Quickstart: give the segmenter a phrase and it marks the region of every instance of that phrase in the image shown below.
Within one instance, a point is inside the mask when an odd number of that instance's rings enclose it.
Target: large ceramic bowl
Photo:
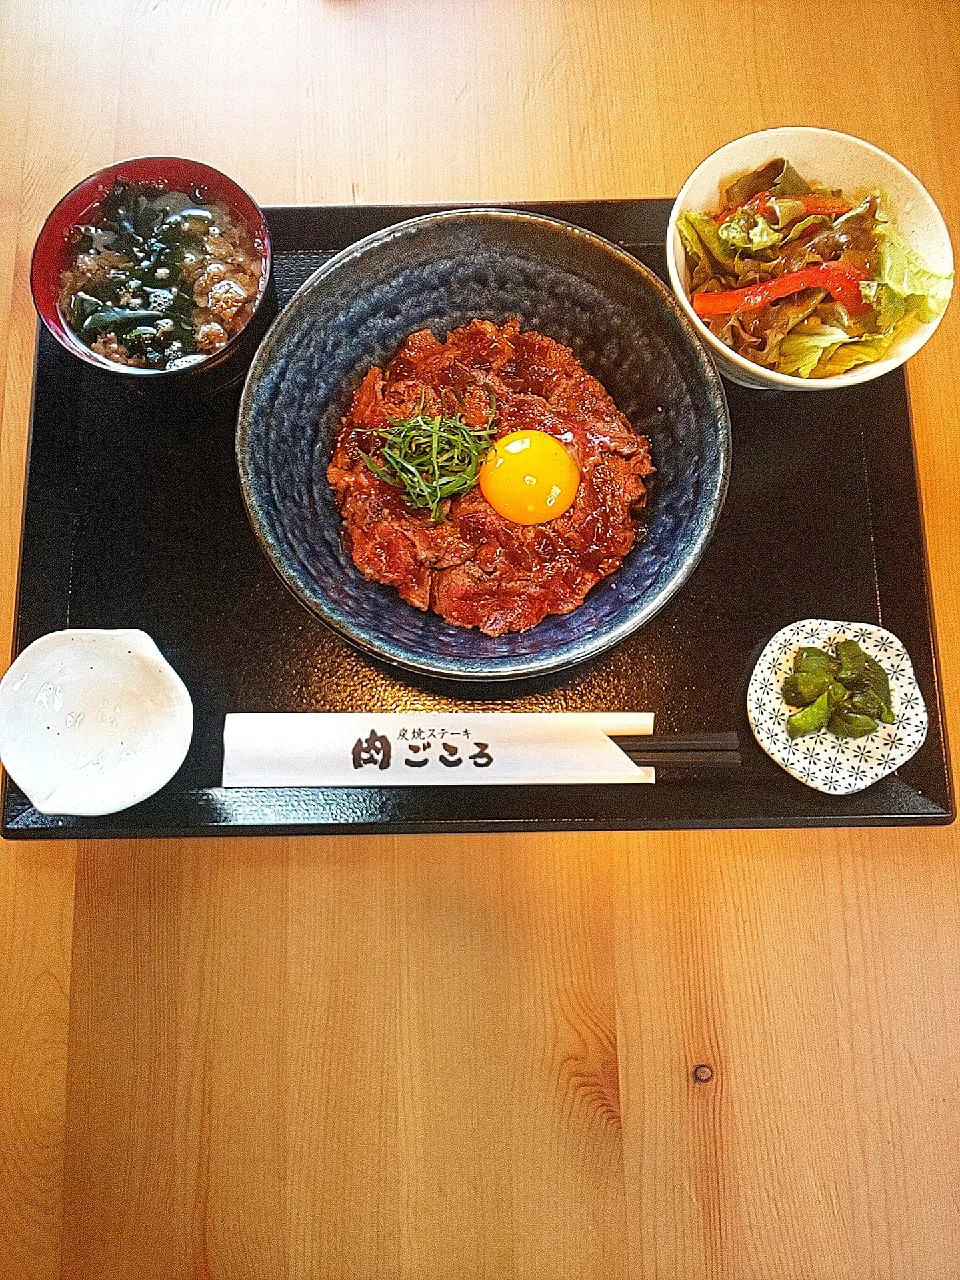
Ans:
[[[684,183],[670,214],[666,245],[669,275],[677,298],[698,335],[708,347],[720,372],[735,383],[757,389],[821,391],[872,380],[900,366],[923,346],[935,332],[941,317],[921,325],[892,348],[887,358],[828,378],[804,378],[766,369],[729,349],[696,314],[688,295],[689,277],[685,252],[676,225],[684,212],[715,212],[719,208],[720,192],[734,179],[778,157],[785,157],[804,178],[857,197],[878,189],[883,192],[897,228],[934,271],[947,275],[953,271],[952,249],[946,224],[935,202],[917,178],[898,161],[870,143],[836,131],[803,126],[768,129],[733,140],[705,159]]]
[[[652,273],[621,249],[579,228],[532,214],[502,209],[470,209],[422,216],[373,235],[336,256],[306,282],[278,317],[253,361],[241,401],[237,440],[239,472],[250,519],[268,558],[300,601],[339,633],[368,653],[419,673],[462,679],[513,678],[543,674],[594,657],[637,630],[672,598],[693,571],[713,532],[724,499],[730,458],[729,420],[721,382],[671,294]],[[503,323],[511,316],[569,346],[588,372],[600,380],[632,424],[649,436],[656,469],[646,516],[647,530],[616,573],[600,582],[572,614],[549,617],[528,631],[494,638],[449,624],[402,601],[393,589],[365,580],[341,542],[341,521],[325,476],[334,441],[352,394],[370,367],[386,362],[409,333],[429,326],[439,337],[477,317]]]

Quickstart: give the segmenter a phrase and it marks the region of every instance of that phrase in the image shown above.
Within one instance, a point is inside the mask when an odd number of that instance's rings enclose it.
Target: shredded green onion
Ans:
[[[373,474],[391,486],[404,489],[406,503],[416,509],[429,508],[434,524],[443,520],[445,502],[472,489],[477,480],[480,468],[493,442],[493,425],[496,403],[492,390],[487,389],[491,402],[490,416],[483,427],[471,428],[460,414],[431,416],[423,412],[423,399],[417,413],[406,419],[390,419],[388,427],[379,429],[382,463],[364,454],[364,460]]]

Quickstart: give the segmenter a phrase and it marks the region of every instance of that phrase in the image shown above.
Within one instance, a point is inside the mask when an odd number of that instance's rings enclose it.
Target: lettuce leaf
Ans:
[[[727,245],[748,251],[755,251],[774,247],[780,244],[783,237],[767,220],[760,216],[746,211],[732,217],[718,227],[718,237]]]
[[[877,219],[876,231],[880,244],[879,281],[906,301],[907,308],[923,323],[928,323],[942,315],[949,301],[952,289],[953,273],[945,275],[932,271],[918,252],[911,247],[886,215]]]
[[[859,364],[872,363],[885,359],[890,353],[895,344],[917,329],[920,322],[915,315],[908,314],[892,328],[880,334],[851,339],[828,355],[815,367],[812,377],[832,377],[844,373]]]
[[[859,286],[869,308],[855,315],[812,289],[769,306],[759,313],[721,317],[708,325],[725,344],[757,364],[799,377],[834,377],[858,365],[884,360],[899,340],[942,315],[950,299],[954,275],[935,272],[892,223],[881,192],[873,191],[843,215],[806,214],[800,195],[828,189],[807,183],[780,157],[733,182],[723,194],[721,208],[729,211],[724,222],[707,213],[686,213],[677,221],[691,276],[691,293],[739,288],[802,269],[809,264],[839,259],[867,269],[873,277]],[[763,192],[771,192],[761,211],[739,207]]]
[[[859,336],[848,335],[842,328],[817,322],[798,326],[784,338],[780,346],[776,367],[779,372],[795,376],[821,378],[838,376],[861,364],[872,363],[885,359],[896,344],[916,329],[921,321],[913,314],[906,312],[898,322],[882,332]]]
[[[832,225],[831,219],[827,215],[815,214],[800,220],[793,225],[785,237],[783,243],[788,244],[794,242],[805,232],[812,227],[826,228]]]
[[[718,225],[709,214],[687,212],[678,217],[677,228],[688,257],[691,268],[691,291],[697,290],[718,274],[734,271],[735,251],[720,238]]]
[[[875,316],[875,328],[881,332],[891,328],[903,318],[907,311],[906,299],[888,285],[878,280],[860,282],[860,291],[862,296],[873,308]]]
[[[780,157],[739,178],[722,192],[722,208],[734,208],[744,204],[755,196],[765,191],[777,196],[795,196],[810,193],[811,187],[784,158]]]
[[[762,343],[756,353],[756,360],[767,367],[778,368],[781,343],[786,336],[797,328],[822,306],[826,293],[822,290],[805,290],[800,294],[771,305],[758,320],[761,327]]]
[[[850,339],[843,329],[830,326],[818,325],[810,328],[799,326],[785,336],[780,344],[776,368],[778,372],[806,378],[810,376],[823,357],[829,358],[843,345],[857,340]]]
[[[784,229],[798,220],[804,218],[805,208],[801,200],[794,198],[775,198],[769,201],[774,213],[774,225],[779,229]]]

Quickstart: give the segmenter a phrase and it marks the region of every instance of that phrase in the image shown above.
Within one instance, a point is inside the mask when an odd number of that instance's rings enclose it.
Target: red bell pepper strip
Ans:
[[[841,198],[813,193],[796,197],[788,197],[792,199],[797,199],[803,204],[805,215],[819,215],[838,216],[851,211],[852,206]]]
[[[775,301],[807,288],[824,289],[852,315],[861,314],[867,307],[860,294],[859,281],[870,279],[870,272],[850,264],[835,261],[813,265],[777,278],[730,291],[697,293],[692,299],[693,309],[700,318],[707,319],[743,311],[756,311]]]
[[[769,217],[773,210],[771,205],[772,195],[768,190],[759,193],[743,204],[739,206],[728,207],[714,216],[715,223],[721,225],[735,215],[743,211],[747,211],[762,217]]]
[[[795,196],[774,197],[770,192],[764,191],[753,197],[743,205],[723,210],[714,217],[717,224],[721,224],[744,209],[768,219],[773,211],[772,201],[776,198],[799,203],[803,206],[804,216],[818,215],[829,216],[838,216],[849,212],[853,207],[841,198],[817,193]]]

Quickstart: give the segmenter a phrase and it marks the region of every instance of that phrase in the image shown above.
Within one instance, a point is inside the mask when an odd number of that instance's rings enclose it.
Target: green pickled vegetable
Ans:
[[[821,648],[805,647],[800,649],[794,661],[794,673],[828,673],[832,679],[839,669],[839,663]]]
[[[837,706],[845,700],[848,696],[848,692],[844,685],[838,682],[832,682],[827,689],[828,700],[832,708]]]
[[[890,724],[894,722],[889,679],[883,667],[867,654],[865,658],[864,669],[860,678],[851,686],[859,691],[867,691],[873,693],[880,701],[884,708],[883,722]]]
[[[868,716],[855,712],[847,704],[842,704],[834,709],[829,718],[828,723],[829,730],[839,737],[848,738],[857,738],[869,735],[877,730],[878,724],[876,720]]]
[[[846,685],[863,677],[866,655],[855,640],[842,640],[836,646],[836,654],[841,666],[837,674],[837,680]]]
[[[888,710],[878,696],[870,690],[851,692],[848,700],[850,709],[854,712],[871,718],[877,721],[881,721]]]
[[[792,706],[803,707],[809,706],[825,693],[832,682],[832,677],[829,671],[819,672],[800,671],[786,677],[782,687],[782,695],[785,702]]]
[[[828,692],[825,692],[813,703],[790,716],[786,725],[789,736],[794,739],[819,731],[826,726],[831,717],[831,707]]]
[[[882,666],[862,650],[855,640],[842,640],[836,645],[835,653],[809,646],[799,649],[794,658],[793,671],[783,680],[782,695],[788,705],[802,708],[787,719],[787,731],[792,739],[816,732],[825,727],[841,738],[858,738],[876,731],[880,723],[894,724],[889,680]]]

